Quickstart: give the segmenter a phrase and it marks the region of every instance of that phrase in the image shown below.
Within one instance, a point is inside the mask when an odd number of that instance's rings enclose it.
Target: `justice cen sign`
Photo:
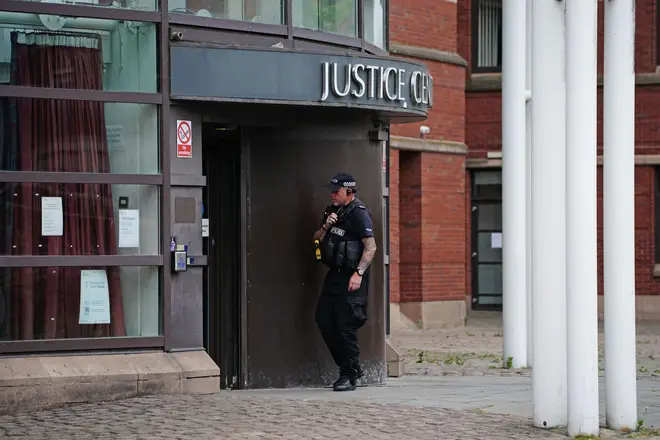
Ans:
[[[409,118],[425,118],[433,104],[433,79],[424,64],[393,57],[337,54],[255,48],[171,46],[171,95],[173,99],[192,99],[209,101],[242,102],[361,108]]]
[[[322,90],[320,102],[327,101],[331,95],[337,98],[343,98],[349,96],[360,99],[360,98],[384,100],[391,102],[400,101],[405,109],[409,102],[419,105],[425,105],[430,108],[433,104],[433,79],[431,75],[421,70],[408,70],[400,67],[382,66],[359,63],[347,63],[342,66],[337,62],[323,62],[322,67]]]

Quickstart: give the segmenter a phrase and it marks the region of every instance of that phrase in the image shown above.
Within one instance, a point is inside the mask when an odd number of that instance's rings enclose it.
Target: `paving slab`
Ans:
[[[558,439],[566,437],[553,432],[533,429],[524,418],[497,414],[487,414],[397,403],[380,404],[358,397],[363,391],[353,393],[334,393],[328,390],[306,390],[302,393],[293,392],[285,396],[267,393],[223,392],[212,395],[194,396],[154,396],[100,404],[87,404],[0,418],[0,438],[47,439],[251,439],[258,438],[281,439],[492,439]],[[396,397],[380,401],[396,401]]]
[[[388,380],[386,385],[360,387],[355,392],[337,393],[327,388],[311,389],[306,388],[232,391],[196,396],[180,395],[134,398],[112,402],[72,405],[61,408],[0,417],[0,438],[49,439],[247,439],[259,438],[280,439],[458,439],[566,439],[565,430],[544,430],[533,428],[531,421],[531,379],[524,377],[485,377],[407,377]],[[640,380],[640,414],[648,427],[660,421],[660,387],[652,380]],[[624,439],[628,436],[603,430],[601,438]]]

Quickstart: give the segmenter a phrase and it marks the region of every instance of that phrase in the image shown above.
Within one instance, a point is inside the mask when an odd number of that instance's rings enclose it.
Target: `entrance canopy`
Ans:
[[[256,48],[222,48],[178,45],[171,48],[171,94],[173,99],[182,99],[298,105],[302,106],[345,107],[376,111],[377,118],[391,122],[412,122],[425,120],[429,109],[433,104],[433,78],[423,64],[386,57],[343,55]]]

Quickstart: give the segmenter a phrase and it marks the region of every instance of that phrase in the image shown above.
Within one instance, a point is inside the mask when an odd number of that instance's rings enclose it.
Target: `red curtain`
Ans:
[[[14,255],[112,255],[117,253],[111,186],[106,184],[27,184],[14,186],[12,242]],[[85,101],[18,98],[16,102],[16,168],[21,171],[108,173],[110,169],[103,103]],[[12,339],[17,340],[117,336],[125,336],[125,329],[119,271],[117,267],[107,267],[111,324],[79,325],[81,268],[48,267],[44,268],[20,268],[12,270],[10,295]],[[102,53],[95,48],[18,43],[15,33],[12,37],[12,84],[39,87],[102,90]],[[41,236],[41,197],[61,197],[63,210],[63,236]]]

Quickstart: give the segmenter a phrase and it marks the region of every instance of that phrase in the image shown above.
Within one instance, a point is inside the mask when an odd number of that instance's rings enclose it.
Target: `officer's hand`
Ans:
[[[359,289],[361,285],[362,277],[356,273],[354,273],[351,277],[349,281],[348,291],[354,291]]]
[[[327,229],[334,225],[337,221],[338,217],[336,214],[337,213],[332,213],[327,219],[325,225],[325,229]]]

